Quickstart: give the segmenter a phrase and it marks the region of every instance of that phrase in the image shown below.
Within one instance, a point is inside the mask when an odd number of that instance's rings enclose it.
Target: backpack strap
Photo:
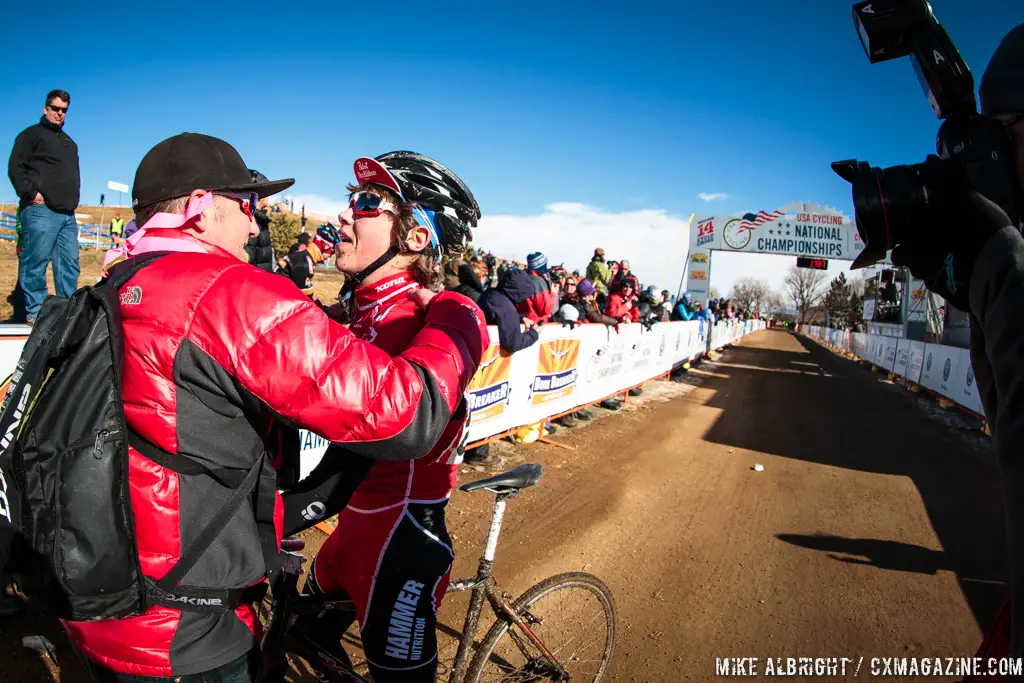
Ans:
[[[276,502],[276,475],[265,454],[258,457],[246,472],[236,469],[210,469],[185,456],[172,454],[151,443],[129,427],[128,442],[139,453],[166,469],[185,475],[206,475],[233,490],[230,497],[185,550],[181,553],[177,562],[163,578],[158,581],[147,579],[149,603],[193,611],[221,611],[233,609],[244,602],[252,601],[254,595],[252,589],[210,589],[178,585],[217,537],[248,497],[255,492],[254,515],[268,573],[277,568],[278,556],[278,544],[273,519]]]
[[[148,252],[127,260],[114,266],[111,270],[109,275],[100,284],[100,286],[108,286],[117,291],[121,289],[139,270],[162,257],[173,252]]]
[[[266,582],[247,589],[212,589],[189,587],[179,585],[250,495],[256,494],[253,509],[267,572],[275,571],[279,562],[279,549],[274,521],[277,494],[276,475],[265,453],[259,454],[247,471],[227,468],[210,469],[190,458],[163,450],[128,427],[128,444],[143,456],[168,470],[187,475],[205,475],[232,490],[232,494],[217,513],[180,555],[178,561],[159,582],[146,578],[148,602],[190,611],[218,611],[230,610],[245,602],[259,599],[260,585],[265,592]],[[142,268],[171,252],[150,252],[131,259],[113,268],[103,284],[117,292]]]

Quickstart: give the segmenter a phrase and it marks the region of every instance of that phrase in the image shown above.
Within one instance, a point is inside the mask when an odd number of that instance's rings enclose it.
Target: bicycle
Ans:
[[[460,486],[464,493],[484,489],[495,494],[489,530],[475,578],[451,581],[450,592],[473,591],[449,679],[449,683],[472,683],[489,680],[512,681],[600,681],[607,672],[615,641],[615,604],[610,590],[598,577],[582,572],[561,573],[543,580],[509,603],[510,595],[499,590],[491,574],[507,501],[540,481],[542,469],[539,464],[523,464],[498,475]],[[292,629],[300,616],[334,610],[344,611],[354,618],[355,608],[351,600],[328,595],[299,595],[297,586],[305,558],[296,552],[304,547],[302,539],[290,538],[282,541],[283,568],[271,581],[272,601],[261,646],[268,666],[267,683],[284,683],[289,670],[289,655],[304,661],[315,679],[324,683],[370,683],[356,672],[340,641],[334,646],[319,642],[301,629]],[[561,634],[541,632],[546,621],[570,613],[565,609],[542,615],[538,603],[558,592],[564,594],[567,589],[582,589],[599,609],[587,624],[572,614],[568,625],[561,630],[570,639],[555,648],[552,638]],[[485,598],[496,618],[469,662]],[[597,659],[581,659],[585,649],[575,645],[567,653],[565,649],[577,639],[595,632],[601,642]],[[492,666],[497,676],[483,677]],[[582,664],[585,673],[572,673]],[[512,662],[519,659],[526,660],[519,667]],[[603,616],[603,623],[592,623]]]

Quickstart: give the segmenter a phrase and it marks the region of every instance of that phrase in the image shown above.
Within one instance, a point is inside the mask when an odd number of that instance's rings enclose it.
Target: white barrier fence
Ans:
[[[802,333],[836,348],[844,350],[859,358],[926,388],[951,400],[979,416],[983,417],[984,413],[976,385],[969,352],[965,349],[864,333],[857,333],[814,326],[803,326]]]
[[[710,344],[707,336],[708,324],[696,321],[660,323],[647,330],[637,324],[620,325],[618,330],[594,323],[570,329],[556,325],[542,326],[538,343],[512,355],[499,352],[496,328],[490,327],[491,344],[467,394],[471,410],[469,442],[478,442],[498,434],[588,405],[670,372],[674,368],[764,327],[762,320],[744,322],[720,322],[711,327]],[[7,383],[16,365],[30,329],[20,325],[0,325],[0,379],[0,400],[6,392]],[[302,430],[302,476],[307,475],[322,457],[328,444],[321,436]]]

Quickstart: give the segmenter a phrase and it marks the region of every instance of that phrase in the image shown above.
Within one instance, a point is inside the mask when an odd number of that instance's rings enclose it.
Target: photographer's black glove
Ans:
[[[943,297],[958,309],[968,312],[970,283],[974,265],[983,245],[999,230],[1014,223],[999,206],[969,188],[965,177],[950,171],[950,164],[931,154],[925,162],[921,175],[930,194],[928,210],[922,215],[920,224],[906,234],[892,237],[899,244],[891,251],[891,259],[894,265],[907,267],[916,278],[923,280],[929,290]]]

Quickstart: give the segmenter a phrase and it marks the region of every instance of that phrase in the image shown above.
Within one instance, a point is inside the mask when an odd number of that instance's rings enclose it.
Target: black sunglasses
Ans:
[[[61,108],[54,105],[47,105],[50,110],[56,113],[66,113],[68,111],[68,107]]]

